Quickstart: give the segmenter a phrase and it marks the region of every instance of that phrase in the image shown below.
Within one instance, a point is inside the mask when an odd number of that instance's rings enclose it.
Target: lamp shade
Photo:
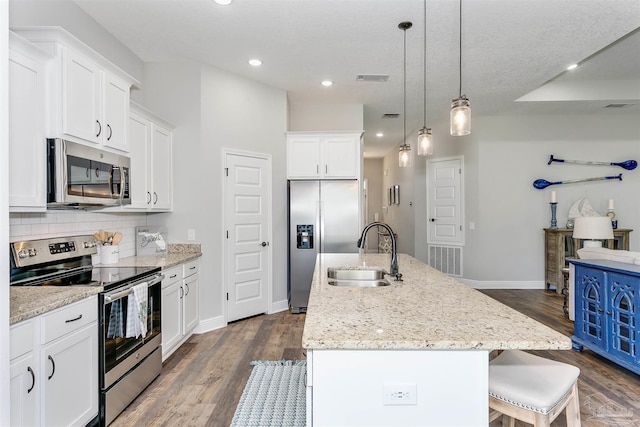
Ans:
[[[596,240],[613,239],[613,231],[610,217],[605,216],[603,217],[579,217],[575,218],[573,233],[573,237],[577,239]]]

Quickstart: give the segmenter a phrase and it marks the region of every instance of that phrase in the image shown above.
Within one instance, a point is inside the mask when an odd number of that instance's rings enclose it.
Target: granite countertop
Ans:
[[[10,325],[23,321],[97,294],[104,289],[100,286],[37,286],[33,287],[25,286],[10,286]],[[136,256],[120,259],[118,263],[99,266],[107,267],[154,267],[158,266],[165,269],[196,259],[202,255],[200,251],[200,244],[168,244],[168,252],[156,255]]]
[[[390,258],[389,254],[321,254],[317,258],[308,305],[302,341],[302,347],[309,349],[409,350],[521,349],[526,350],[557,349],[571,349],[570,338],[512,309],[405,254],[399,254],[399,270],[403,275],[403,282],[394,282],[389,286],[370,288],[337,287],[327,284],[326,268],[352,266],[389,268]]]

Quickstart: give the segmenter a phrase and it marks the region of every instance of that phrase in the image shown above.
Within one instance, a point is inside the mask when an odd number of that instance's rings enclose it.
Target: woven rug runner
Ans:
[[[252,361],[253,368],[240,400],[230,427],[304,427],[306,423],[306,389],[305,385],[306,361],[302,360],[283,360],[279,361]]]

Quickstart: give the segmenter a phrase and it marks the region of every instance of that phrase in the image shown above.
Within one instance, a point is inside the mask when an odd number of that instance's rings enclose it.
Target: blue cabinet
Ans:
[[[575,266],[575,317],[574,334],[572,338],[574,350],[581,351],[585,347],[640,375],[640,312],[640,266],[604,260],[571,261]]]

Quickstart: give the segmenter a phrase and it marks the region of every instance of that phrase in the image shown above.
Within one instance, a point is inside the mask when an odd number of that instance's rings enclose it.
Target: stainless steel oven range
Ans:
[[[159,375],[162,367],[161,347],[161,282],[163,278],[159,267],[122,267],[92,266],[91,255],[96,253],[96,243],[91,235],[77,236],[16,242],[11,243],[10,269],[12,286],[99,286],[104,289],[98,294],[99,344],[99,395],[99,414],[92,424],[104,426],[109,424]],[[134,315],[139,306],[144,309]]]

